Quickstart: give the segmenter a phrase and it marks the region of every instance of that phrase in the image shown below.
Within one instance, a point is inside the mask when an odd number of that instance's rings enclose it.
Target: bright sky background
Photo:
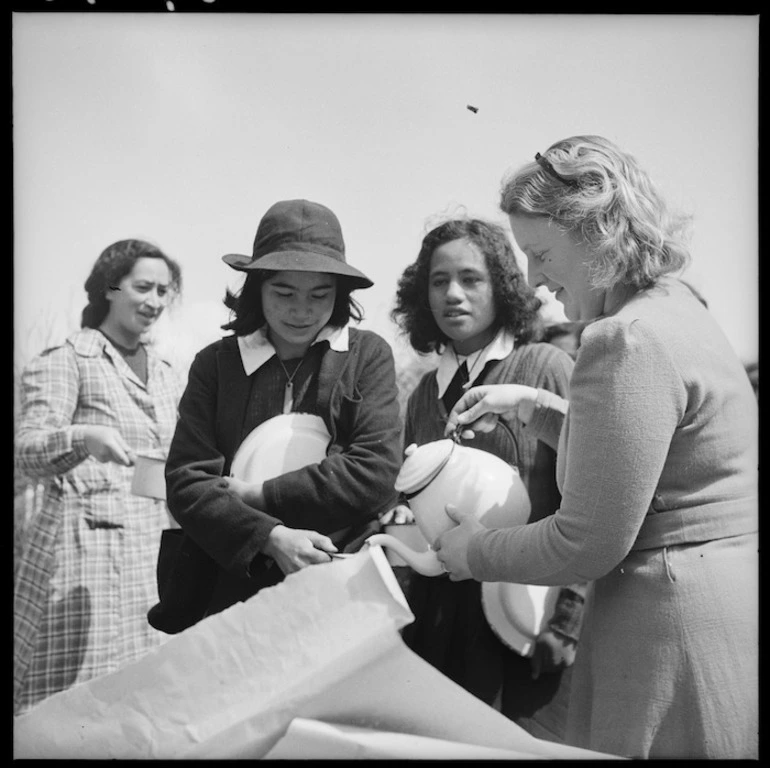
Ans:
[[[23,359],[77,328],[85,297],[82,286],[97,256],[109,243],[132,236],[151,240],[180,262],[184,270],[185,296],[160,330],[179,355],[189,355],[220,335],[224,287],[237,287],[240,277],[219,259],[226,252],[250,253],[259,218],[275,200],[303,197],[331,206],[341,220],[350,262],[373,278],[376,287],[356,294],[368,316],[363,324],[399,346],[389,315],[397,278],[416,256],[423,233],[438,217],[457,209],[508,224],[497,208],[501,176],[560,138],[579,133],[601,133],[635,155],[659,183],[671,202],[694,215],[693,264],[687,276],[702,293],[743,362],[758,358],[758,16],[702,15],[475,15],[132,14],[86,13],[13,13],[14,267],[16,359]],[[548,316],[562,316],[553,304]]]

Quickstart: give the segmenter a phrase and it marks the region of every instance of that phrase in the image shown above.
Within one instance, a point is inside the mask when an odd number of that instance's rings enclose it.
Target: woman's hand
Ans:
[[[533,655],[531,659],[532,678],[537,679],[541,673],[546,674],[553,673],[564,669],[572,665],[575,659],[577,643],[572,639],[556,633],[549,628],[545,628],[537,638]]]
[[[457,402],[450,413],[445,430],[447,437],[460,428],[463,437],[469,438],[473,437],[473,431],[488,432],[495,427],[499,414],[514,412],[517,417],[525,423],[531,419],[537,394],[537,388],[516,384],[501,384],[497,385],[485,385],[469,389]]]
[[[112,427],[101,425],[84,425],[82,430],[85,446],[89,454],[102,463],[111,462],[126,466],[133,466],[135,459],[135,454],[128,445],[118,430]]]
[[[248,483],[234,477],[225,477],[229,489],[233,491],[242,501],[253,508],[263,510],[265,505],[265,502],[262,483]]]
[[[403,504],[399,504],[383,514],[380,519],[380,523],[384,525],[395,524],[397,525],[415,523],[414,515],[410,507]]]
[[[472,514],[459,511],[453,504],[447,504],[445,509],[450,518],[459,525],[442,534],[438,538],[434,543],[433,549],[449,576],[451,581],[460,581],[473,578],[468,564],[467,555],[468,544],[473,535],[478,532],[487,529]]]
[[[289,528],[282,525],[278,525],[273,528],[263,549],[263,554],[272,558],[286,575],[292,573],[313,564],[329,562],[331,558],[328,553],[337,552],[337,548],[328,537],[315,531]]]

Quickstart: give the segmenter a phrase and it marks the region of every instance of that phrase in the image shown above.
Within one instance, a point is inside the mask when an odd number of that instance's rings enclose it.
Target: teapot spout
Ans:
[[[437,576],[444,573],[441,564],[436,555],[432,550],[421,552],[414,551],[401,541],[390,534],[375,534],[366,539],[367,544],[392,548],[409,566],[422,575],[427,576]]]

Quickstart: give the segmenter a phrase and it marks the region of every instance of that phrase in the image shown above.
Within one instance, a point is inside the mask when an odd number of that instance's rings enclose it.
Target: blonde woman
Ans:
[[[566,740],[573,745],[633,758],[757,758],[758,729],[758,600],[757,403],[744,368],[709,311],[689,287],[675,276],[690,260],[683,238],[685,220],[670,213],[647,175],[633,157],[600,136],[577,136],[560,141],[513,174],[503,186],[501,208],[509,215],[515,239],[528,258],[530,284],[554,290],[570,320],[585,323],[570,385],[569,403],[541,388],[515,385],[476,387],[459,400],[449,418],[448,429],[464,426],[483,432],[502,414],[526,424],[526,430],[558,449],[557,476],[563,503],[552,517],[510,530],[486,530],[467,519],[440,539],[439,555],[454,580],[472,579],[559,585],[578,579],[592,580],[572,680]]]

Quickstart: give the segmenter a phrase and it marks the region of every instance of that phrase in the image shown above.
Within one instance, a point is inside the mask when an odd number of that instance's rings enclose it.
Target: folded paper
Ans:
[[[413,618],[381,549],[368,549],[357,556],[307,568],[287,577],[283,582],[200,622],[135,662],[116,671],[50,697],[14,721],[14,757],[19,758],[92,758],[137,759],[183,758],[203,744],[212,749],[221,742],[221,758],[237,750],[242,723],[249,722],[249,754],[265,753],[285,731],[298,704],[321,693],[329,684],[360,667],[374,662],[384,646],[399,642],[398,630]]]
[[[278,584],[182,632],[142,658],[118,670],[48,698],[14,721],[14,759],[256,759],[268,757],[298,718],[378,732],[456,742],[541,757],[596,757],[594,753],[540,741],[462,689],[406,648],[398,630],[414,619],[381,548],[367,547],[350,557],[303,569]],[[400,748],[424,754],[417,740],[400,739]]]
[[[427,759],[431,760],[500,759],[536,759],[539,755],[526,752],[467,744],[459,742],[387,731],[379,731],[355,726],[332,724],[298,717],[291,724],[284,738],[266,755],[265,759]]]

